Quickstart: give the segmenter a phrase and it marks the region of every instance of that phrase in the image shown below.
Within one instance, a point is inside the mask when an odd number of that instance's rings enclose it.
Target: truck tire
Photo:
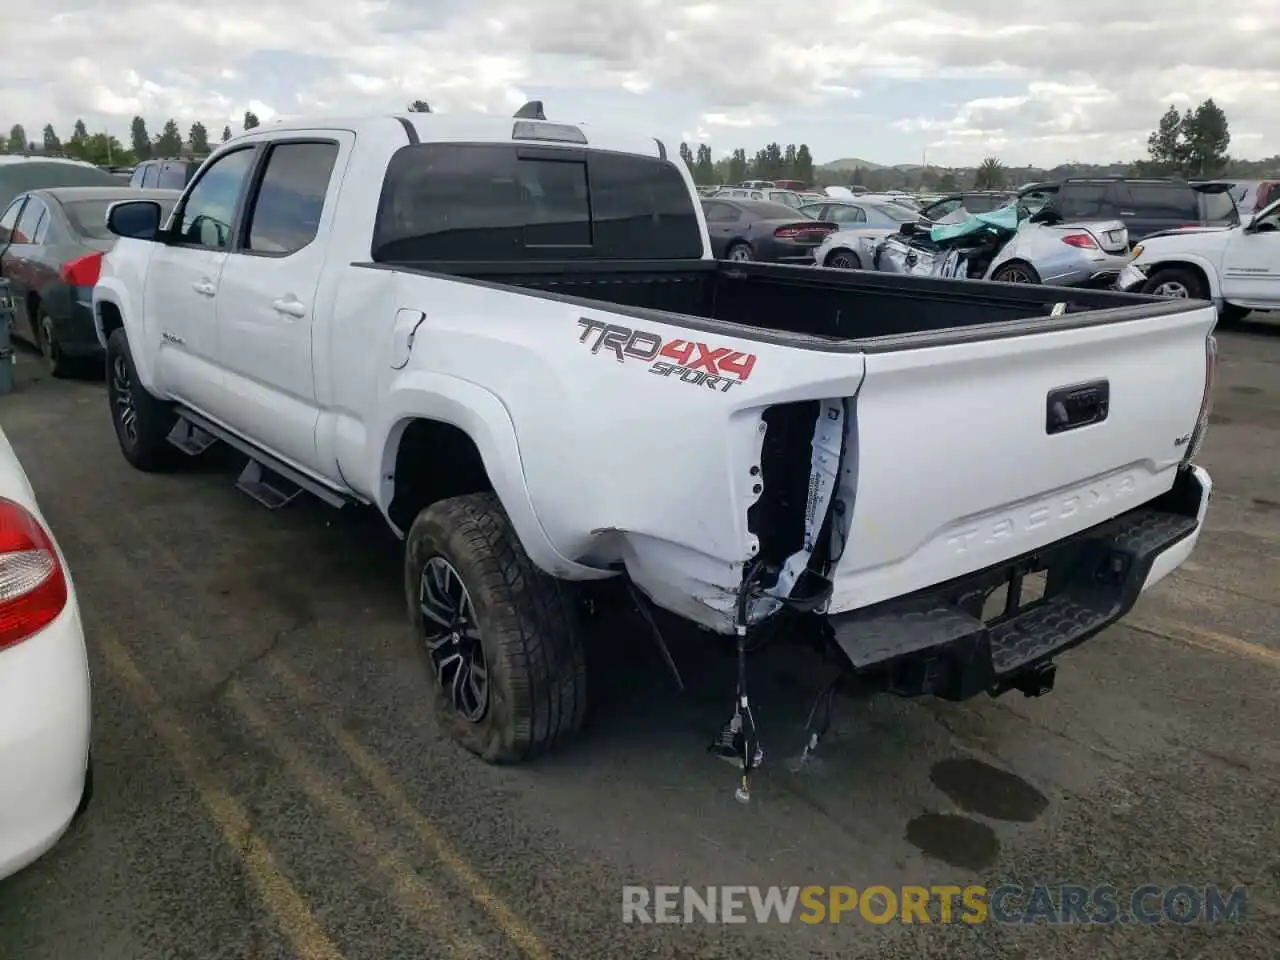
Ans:
[[[181,453],[166,439],[178,418],[171,404],[161,401],[147,391],[138,378],[125,330],[121,327],[114,330],[109,336],[106,351],[107,392],[113,424],[122,453],[131,465],[144,472],[160,472],[173,468]]]
[[[1208,292],[1202,279],[1194,271],[1177,267],[1158,270],[1143,286],[1142,293],[1180,299],[1208,299]]]
[[[420,512],[408,532],[405,564],[406,592],[415,638],[429,668],[432,709],[441,729],[469,751],[492,763],[514,763],[544,753],[581,729],[586,715],[586,658],[573,601],[564,585],[537,569],[523,550],[496,495],[472,494],[439,501]]]

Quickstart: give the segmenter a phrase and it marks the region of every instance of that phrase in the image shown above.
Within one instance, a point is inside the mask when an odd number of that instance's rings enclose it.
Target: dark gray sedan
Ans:
[[[702,201],[713,253],[719,259],[738,261],[756,260],[783,263],[811,264],[814,249],[838,226],[834,223],[814,220],[787,206],[766,201],[742,200],[726,200],[716,197]]]
[[[54,376],[69,376],[87,362],[100,359],[102,352],[93,324],[92,293],[100,271],[102,256],[114,246],[116,238],[107,231],[105,222],[108,206],[119,200],[153,199],[159,202],[165,217],[181,195],[179,190],[139,190],[124,183],[106,187],[60,187],[30,190],[15,197],[0,217],[0,276],[9,281],[15,312],[14,333],[40,347]]]

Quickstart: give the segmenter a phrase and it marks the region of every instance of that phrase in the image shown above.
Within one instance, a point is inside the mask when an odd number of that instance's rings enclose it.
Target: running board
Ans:
[[[291,502],[304,490],[335,509],[362,502],[356,497],[342,493],[306,475],[240,437],[200,415],[184,408],[179,408],[179,426],[185,421],[194,433],[203,434],[228,445],[248,457],[250,461],[241,473],[235,486],[269,509],[277,509]],[[171,442],[174,435],[180,432],[176,426],[170,435]]]
[[[303,490],[301,486],[269,470],[256,460],[250,458],[236,482],[236,488],[251,497],[268,509],[278,509],[293,501]]]
[[[196,457],[203,453],[217,442],[217,438],[212,434],[202,429],[184,418],[180,417],[167,437],[168,442],[189,456]]]

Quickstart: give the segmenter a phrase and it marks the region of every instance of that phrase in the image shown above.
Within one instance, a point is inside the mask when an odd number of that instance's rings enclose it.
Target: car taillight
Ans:
[[[1097,249],[1098,245],[1091,235],[1083,233],[1069,234],[1062,237],[1062,242],[1077,248],[1084,249]]]
[[[1212,390],[1215,377],[1217,354],[1217,339],[1211,334],[1206,337],[1205,346],[1205,369],[1202,399],[1197,421],[1183,458],[1184,463],[1192,462],[1201,448],[1208,424],[1212,405]]]
[[[836,230],[836,224],[818,222],[785,226],[776,229],[774,234],[775,238],[786,239],[793,239],[808,236],[824,236]]]
[[[60,273],[62,280],[71,286],[88,287],[95,286],[100,276],[103,253],[99,252],[94,252],[69,261],[63,264]]]
[[[36,518],[22,506],[0,496],[0,651],[21,642],[45,627],[62,612],[68,601],[67,581],[52,540]]]

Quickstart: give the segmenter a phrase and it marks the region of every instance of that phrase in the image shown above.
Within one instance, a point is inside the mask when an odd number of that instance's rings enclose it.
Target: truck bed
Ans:
[[[396,263],[379,266],[542,292],[552,296],[608,303],[641,316],[648,311],[661,311],[767,330],[842,340],[883,340],[886,347],[899,346],[898,338],[970,330],[1010,324],[1010,333],[1025,333],[1024,320],[1049,316],[1057,303],[1064,303],[1067,315],[1144,306],[1143,315],[1185,309],[1185,304],[1132,293],[951,279],[939,279],[761,263],[733,263],[703,260],[675,261],[594,262],[566,261],[502,262]],[[1108,311],[1096,320],[1124,319]],[[983,336],[996,336],[996,330],[984,330]],[[1077,315],[1075,323],[1088,322]]]

